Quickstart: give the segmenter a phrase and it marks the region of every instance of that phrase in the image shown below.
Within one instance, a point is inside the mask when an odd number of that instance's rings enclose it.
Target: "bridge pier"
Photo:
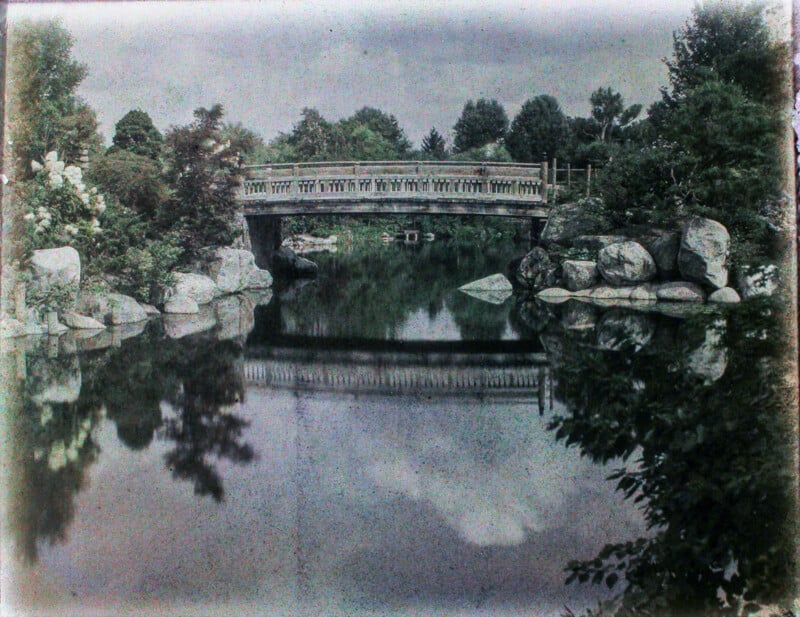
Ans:
[[[282,217],[278,216],[247,216],[246,218],[250,241],[256,264],[259,268],[268,269],[272,266],[272,258],[275,252],[280,248],[282,241]]]

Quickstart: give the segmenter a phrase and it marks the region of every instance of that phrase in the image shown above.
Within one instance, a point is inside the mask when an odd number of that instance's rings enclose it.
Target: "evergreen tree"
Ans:
[[[422,139],[422,152],[432,159],[435,160],[444,160],[447,156],[447,152],[446,143],[444,137],[438,132],[436,128],[432,128],[428,134]]]
[[[556,99],[547,95],[541,95],[525,102],[512,123],[506,142],[507,147],[514,160],[522,162],[540,162],[556,155],[566,139],[567,135],[567,121]]]
[[[479,148],[491,142],[497,141],[505,137],[508,126],[508,119],[502,105],[495,100],[479,99],[476,103],[470,100],[466,103],[461,115],[454,127],[455,134],[454,141],[454,148],[456,152],[463,152],[475,148]]]
[[[143,111],[138,109],[130,111],[117,122],[113,139],[113,144],[115,148],[126,150],[135,154],[147,157],[154,160],[158,160],[161,154],[163,138],[154,125],[149,115]]]

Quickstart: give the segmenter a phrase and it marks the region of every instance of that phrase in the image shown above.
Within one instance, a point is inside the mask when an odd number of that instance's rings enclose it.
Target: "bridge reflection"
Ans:
[[[387,395],[428,395],[442,397],[510,398],[537,401],[540,412],[552,407],[552,388],[547,356],[537,341],[526,340],[492,341],[414,341],[335,338],[276,334],[254,346],[248,345],[244,366],[245,380],[249,385],[298,390],[329,390]]]

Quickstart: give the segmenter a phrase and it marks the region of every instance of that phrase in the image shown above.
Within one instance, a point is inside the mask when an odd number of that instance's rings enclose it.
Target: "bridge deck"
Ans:
[[[307,163],[249,167],[238,198],[245,215],[270,214],[274,215],[377,212],[403,214],[421,213],[440,214],[490,214],[500,216],[546,216],[547,191],[547,165],[461,162],[348,162],[344,163]]]

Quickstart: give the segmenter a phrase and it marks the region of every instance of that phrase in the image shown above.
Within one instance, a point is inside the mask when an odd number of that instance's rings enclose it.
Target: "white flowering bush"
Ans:
[[[83,180],[81,168],[58,160],[57,152],[49,152],[43,162],[31,161],[31,167],[36,176],[25,184],[21,193],[25,212],[23,216],[27,229],[27,239],[30,250],[68,245],[73,246],[84,256],[91,253],[97,236],[103,232],[99,219],[106,209],[105,198],[94,187],[88,188]]]

